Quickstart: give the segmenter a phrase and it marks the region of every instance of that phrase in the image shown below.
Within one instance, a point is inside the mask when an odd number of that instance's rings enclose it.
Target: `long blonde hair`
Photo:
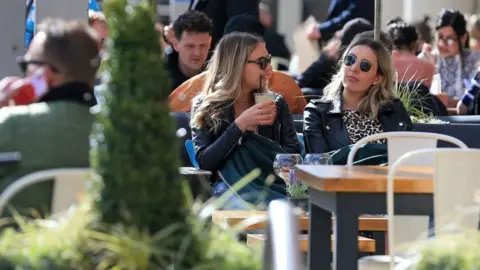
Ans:
[[[376,55],[378,66],[378,75],[381,75],[383,78],[382,82],[376,85],[371,86],[366,95],[359,103],[358,110],[362,115],[367,115],[372,119],[377,118],[380,107],[390,102],[394,99],[393,86],[393,71],[390,54],[383,44],[370,38],[355,38],[345,51],[341,59],[342,62],[353,47],[361,45],[369,47]],[[344,89],[343,82],[344,73],[342,68],[340,68],[338,73],[334,75],[331,82],[324,88],[324,97],[328,100],[334,100],[339,97],[342,98],[342,93]]]
[[[206,69],[205,81],[201,92],[196,98],[196,102],[201,104],[197,107],[192,109],[190,125],[193,127],[200,128],[207,126],[212,130],[218,131],[220,123],[220,118],[219,111],[224,108],[231,105],[241,96],[243,69],[248,60],[248,56],[256,47],[260,43],[264,42],[262,38],[258,36],[246,33],[234,32],[223,37],[216,47],[213,55]]]

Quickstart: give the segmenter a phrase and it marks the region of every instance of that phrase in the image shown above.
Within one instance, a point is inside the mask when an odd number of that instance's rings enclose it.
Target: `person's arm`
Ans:
[[[461,99],[458,103],[457,106],[457,110],[458,114],[468,114],[468,108],[471,103],[472,103],[479,93],[480,89],[480,71],[477,71],[476,73],[471,80],[470,85],[470,86],[465,92]]]
[[[278,116],[277,116],[280,121],[281,125],[280,143],[283,149],[288,153],[300,153],[300,146],[294,124],[293,118],[289,108],[288,104],[282,97],[277,100],[277,108],[279,108]]]
[[[304,113],[304,136],[306,144],[306,149],[307,153],[323,153],[327,152],[327,143],[323,134],[322,126],[323,127],[322,119],[319,112],[317,110],[315,104],[309,103],[306,107]]]
[[[319,30],[321,34],[322,38],[331,36],[335,32],[342,29],[343,25],[352,19],[359,17],[365,17],[358,14],[365,13],[374,13],[374,5],[370,4],[374,1],[368,0],[350,0],[347,8],[341,13],[337,16],[327,21],[325,21],[319,24]]]
[[[211,171],[217,170],[221,165],[225,157],[237,144],[243,134],[234,121],[219,138],[215,140],[211,130],[207,126],[200,128],[191,127],[193,144],[195,149],[195,157],[199,165],[200,169]],[[193,116],[199,104],[197,102],[192,111]]]
[[[226,2],[225,5],[226,10],[225,11],[227,15],[227,21],[233,17],[237,15],[244,14],[248,14],[254,16],[255,18],[259,18],[259,0],[223,0]]]
[[[405,127],[404,131],[412,131],[413,129],[413,123],[411,119],[411,117],[407,111],[404,105],[400,99],[394,99],[393,104],[397,113],[398,113],[398,120],[404,122],[406,126]]]

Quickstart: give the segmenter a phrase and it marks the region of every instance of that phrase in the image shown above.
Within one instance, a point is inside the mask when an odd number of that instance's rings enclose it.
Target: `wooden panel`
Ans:
[[[295,174],[298,179],[312,188],[328,192],[344,192],[385,193],[387,184],[388,166],[354,166],[350,169],[342,165],[298,165],[295,170]],[[396,193],[425,193],[429,194],[433,193],[433,169],[429,167],[402,167],[396,172],[394,189]]]
[[[245,230],[261,230],[266,229],[267,223],[267,211],[215,211],[212,216],[213,222],[223,228],[229,228],[237,226],[243,222],[248,222],[248,225],[241,227]],[[361,216],[359,219],[359,231],[387,231],[388,226],[387,222],[387,218],[380,216]],[[305,215],[299,216],[299,226],[300,230],[309,231],[309,217]]]
[[[375,240],[364,237],[358,236],[358,248],[360,252],[371,253],[375,252]],[[264,234],[247,234],[247,245],[251,247],[263,246],[266,238]],[[308,252],[308,235],[299,235],[299,241],[300,251],[305,253]],[[331,242],[332,252],[334,245],[334,237],[332,234],[331,238]]]

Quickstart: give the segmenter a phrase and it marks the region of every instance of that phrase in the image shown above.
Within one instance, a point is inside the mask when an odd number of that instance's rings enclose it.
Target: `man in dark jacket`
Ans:
[[[169,47],[165,49],[165,67],[169,75],[171,82],[171,91],[175,89],[185,81],[201,72],[207,59],[212,38],[211,37],[212,25],[211,21],[204,13],[196,11],[189,11],[179,16],[172,26],[175,34],[175,39],[173,43],[173,47]]]
[[[375,4],[375,0],[332,0],[328,12],[327,19],[323,22],[310,29],[309,34],[309,38],[314,39],[320,39],[324,41],[328,40],[349,21],[355,18],[363,18],[369,21],[373,24],[374,22]]]

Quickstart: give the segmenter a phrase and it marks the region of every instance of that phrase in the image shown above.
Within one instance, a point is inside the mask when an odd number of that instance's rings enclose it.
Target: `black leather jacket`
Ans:
[[[217,132],[212,131],[209,127],[204,127],[200,129],[192,127],[192,139],[194,144],[196,159],[201,169],[215,172],[220,168],[227,157],[235,147],[240,146],[244,134],[233,121],[235,120],[233,106],[227,106],[222,111],[222,123]],[[273,125],[267,126],[258,126],[258,133],[265,137],[278,142],[287,153],[300,153],[300,148],[298,139],[295,129],[291,113],[287,104],[282,96],[278,95],[275,102],[277,109],[277,116]],[[201,101],[198,101],[193,105],[192,114],[193,116]]]
[[[332,102],[322,99],[312,100],[306,107],[304,113],[304,136],[306,144],[306,150],[310,153],[323,153],[336,150],[351,144],[348,133],[343,121],[342,112],[342,107],[340,98]],[[409,131],[413,129],[413,125],[410,117],[402,103],[399,99],[394,99],[392,102],[385,105],[380,108],[378,118],[384,132],[401,131]]]

